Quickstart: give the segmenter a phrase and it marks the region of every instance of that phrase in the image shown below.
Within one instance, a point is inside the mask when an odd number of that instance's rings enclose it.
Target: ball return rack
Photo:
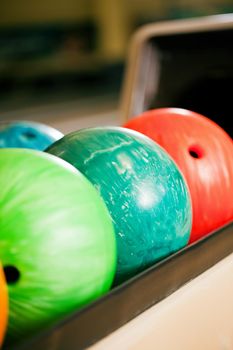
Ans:
[[[233,349],[233,328],[226,328],[233,323],[233,223],[229,223],[201,240],[185,248],[163,260],[117,287],[114,288],[108,293],[27,342],[10,350],[77,350],[91,347],[92,350],[117,349],[142,349],[140,339],[143,339],[143,349],[154,349],[161,350],[167,348],[159,346],[156,329],[160,327],[163,319],[161,312],[161,304],[174,297],[170,313],[165,317],[168,322],[172,317],[176,299],[181,301],[179,310],[176,314],[177,324],[181,323],[185,328],[182,301],[184,297],[179,292],[183,290],[194,291],[189,304],[199,310],[199,318],[190,310],[190,319],[196,328],[195,340],[189,332],[186,346],[180,336],[166,333],[166,329],[162,328],[160,334],[164,334],[164,343],[170,336],[173,343],[173,349],[221,349],[220,345],[225,349]],[[150,108],[165,107],[184,107],[201,113],[215,120],[232,136],[232,107],[229,111],[231,102],[233,71],[233,15],[220,15],[194,19],[164,22],[146,25],[135,34],[131,43],[122,92],[120,112],[122,122]],[[202,91],[209,86],[210,93],[218,92],[218,98],[210,96],[213,106],[205,102]],[[227,322],[216,339],[214,329],[221,328],[223,317]],[[203,297],[195,300],[195,290],[201,291],[203,287]],[[211,301],[215,294],[222,301],[212,306]],[[205,294],[203,284],[208,281],[205,288],[212,287],[207,298]],[[198,325],[202,325],[202,319],[205,319],[205,336]],[[137,322],[141,322],[143,316],[144,320],[136,333]],[[156,323],[153,317],[160,312],[160,316]],[[208,302],[210,306],[207,313],[203,311]],[[221,273],[216,272],[217,267],[222,268]],[[225,316],[228,308],[231,316]],[[215,278],[213,285],[209,278]],[[198,280],[203,275],[202,283]],[[195,281],[200,284],[195,288]],[[206,98],[209,102],[207,89]],[[155,325],[152,333],[153,321]],[[220,114],[220,104],[222,109]],[[227,302],[227,307],[223,307]],[[198,345],[194,341],[199,341]]]

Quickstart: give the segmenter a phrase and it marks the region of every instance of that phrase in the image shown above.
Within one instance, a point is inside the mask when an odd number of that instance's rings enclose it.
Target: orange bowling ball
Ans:
[[[4,274],[2,269],[0,266],[0,347],[2,345],[6,329],[7,324],[8,308],[8,298],[7,287]]]
[[[137,117],[128,121],[124,127],[138,131],[148,136],[162,146],[172,157],[180,168],[184,175],[188,184],[192,199],[193,213],[193,221],[192,230],[189,244],[210,233],[225,224],[233,220],[233,141],[227,133],[215,123],[202,115],[187,110],[174,108],[162,108],[148,111]]]

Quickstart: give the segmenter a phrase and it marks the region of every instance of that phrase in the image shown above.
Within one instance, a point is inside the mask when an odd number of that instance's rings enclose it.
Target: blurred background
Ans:
[[[27,0],[1,0],[0,5],[0,120],[13,119],[23,119],[38,120],[59,128],[65,133],[77,127],[117,123],[117,112],[125,63],[130,39],[135,30],[143,24],[171,19],[187,18],[229,13],[233,11],[233,5],[232,0],[179,0],[173,1],[147,0],[42,0],[34,2]]]

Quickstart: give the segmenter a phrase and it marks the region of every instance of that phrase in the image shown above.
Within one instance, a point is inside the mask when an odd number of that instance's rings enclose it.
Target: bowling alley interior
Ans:
[[[43,0],[36,2],[25,0],[1,0],[0,8],[0,349],[7,350],[172,350],[233,350],[233,120],[232,116],[233,76],[233,0],[155,0]]]

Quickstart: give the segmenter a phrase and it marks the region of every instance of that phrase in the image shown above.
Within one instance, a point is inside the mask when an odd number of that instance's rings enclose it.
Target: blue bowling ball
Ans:
[[[63,134],[57,130],[49,126],[39,123],[35,122],[21,121],[17,121],[13,122],[0,122],[0,148],[26,148],[38,150],[42,151],[52,144],[56,141],[63,137]]]

